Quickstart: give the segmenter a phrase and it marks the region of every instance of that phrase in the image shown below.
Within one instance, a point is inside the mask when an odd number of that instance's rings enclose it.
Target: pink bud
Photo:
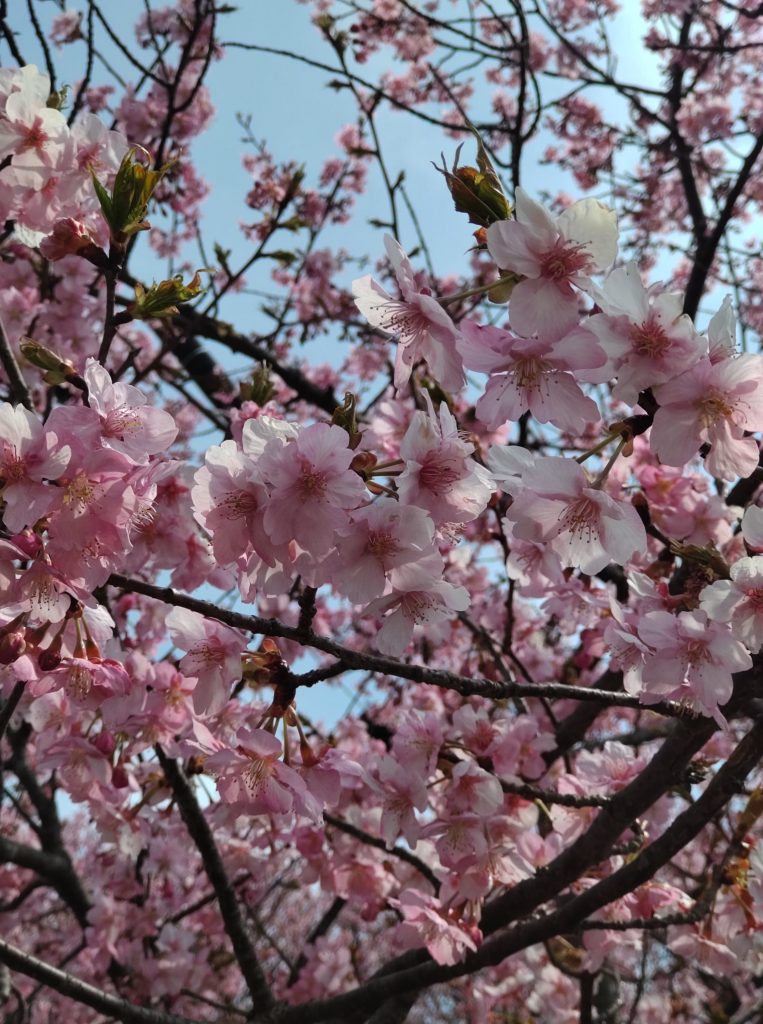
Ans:
[[[30,558],[35,558],[41,548],[42,543],[38,535],[28,528],[12,536],[11,542],[22,551]]]
[[[93,745],[105,756],[110,757],[114,752],[116,745],[113,735],[107,731],[102,731],[92,739]]]
[[[80,254],[98,265],[107,258],[104,252],[95,244],[86,227],[78,221],[72,218],[62,218],[55,222],[52,233],[40,242],[40,251],[43,257],[51,261],[59,260],[69,255]]]

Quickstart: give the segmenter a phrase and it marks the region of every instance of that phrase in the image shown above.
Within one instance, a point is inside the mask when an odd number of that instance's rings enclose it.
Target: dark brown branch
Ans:
[[[439,966],[428,958],[423,962],[394,973],[379,975],[354,991],[326,1000],[317,1001],[283,1011],[280,1024],[313,1024],[371,1007],[386,999],[473,973],[482,968],[495,965],[523,949],[572,930],[585,918],[644,882],[694,838],[740,788],[763,754],[763,720],[759,720],[743,740],[697,801],[681,814],[671,826],[641,854],[622,868],[572,899],[559,910],[524,921],[509,931],[487,941],[478,951],[452,967]],[[645,771],[620,794],[625,805],[635,802],[638,788],[651,789],[649,785],[640,786],[642,779],[659,760],[661,773],[669,769],[672,751],[667,748],[678,746],[681,750],[679,761],[685,758],[692,743],[700,739],[704,742],[715,727],[711,722],[691,738],[685,725],[679,723],[675,729],[686,733],[677,743],[668,741]],[[592,828],[549,867],[540,871],[545,890],[552,886],[555,893],[566,887],[557,888],[549,869],[587,841],[596,827],[611,811],[609,807],[602,812]],[[530,879],[507,894],[509,900],[518,888],[532,886],[537,879]],[[546,891],[537,902],[546,902],[550,894]]]
[[[331,926],[339,916],[347,902],[344,898],[337,896],[308,935],[304,945],[291,969],[287,983],[287,987],[292,987],[298,979],[302,969],[307,961],[306,948],[314,944],[318,938],[327,933]]]
[[[161,748],[157,746],[156,753],[179,808],[185,825],[199,852],[207,875],[216,895],[225,929],[231,941],[233,950],[257,1012],[267,1012],[274,1006],[274,1000],[261,968],[234,890],[225,868],[210,828],[181,767],[176,761],[166,756]]]
[[[14,855],[23,855],[27,862],[21,865],[36,871],[52,886],[71,910],[82,928],[86,926],[91,903],[80,879],[75,870],[64,844],[62,832],[54,797],[47,795],[27,763],[25,757],[25,747],[30,729],[25,722],[19,729],[9,733],[12,754],[7,763],[30,799],[39,818],[39,826],[36,830],[42,849],[38,851],[33,848],[11,851],[6,848],[8,853],[15,853],[7,859],[17,862]]]
[[[0,738],[1,740],[13,714],[20,701],[25,689],[25,681],[18,680],[10,694],[0,709]]]
[[[329,388],[322,388],[310,381],[300,369],[282,364],[266,349],[251,339],[238,333],[229,325],[212,317],[200,313],[188,306],[183,306],[174,321],[184,327],[188,335],[205,337],[222,345],[230,351],[248,356],[257,362],[264,362],[290,388],[303,400],[332,415],[338,404],[335,396]]]
[[[61,994],[125,1024],[194,1024],[187,1019],[158,1010],[136,1006],[120,998],[112,996],[64,971],[45,962],[13,946],[0,937],[0,961],[10,968],[36,980]]]
[[[443,670],[405,663],[379,655],[367,654],[339,644],[327,637],[284,624],[277,620],[239,613],[177,592],[170,588],[157,586],[113,573],[108,583],[126,591],[142,594],[168,604],[188,608],[207,617],[255,634],[289,639],[332,655],[351,669],[365,669],[442,687],[467,695],[478,695],[498,700],[519,696],[577,700],[615,706],[638,708],[642,706],[637,698],[623,693],[612,694],[602,690],[555,683],[537,684],[494,681],[457,675]],[[677,705],[666,702],[649,706],[650,710],[670,716],[682,716],[685,712]]]
[[[704,291],[708,275],[720,243],[733,214],[735,206],[745,187],[763,149],[763,132],[757,136],[755,143],[742,164],[733,186],[729,192],[718,220],[712,231],[697,248],[685,293],[684,311],[694,318]]]
[[[429,867],[415,855],[403,847],[389,847],[384,840],[324,811],[324,819],[327,824],[355,838],[366,845],[374,847],[407,863],[414,868],[433,886],[435,893],[439,892],[440,883]]]

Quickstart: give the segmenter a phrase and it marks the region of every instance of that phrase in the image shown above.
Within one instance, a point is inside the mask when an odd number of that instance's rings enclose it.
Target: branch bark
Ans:
[[[257,1013],[267,1013],[274,1007],[274,1000],[260,965],[234,890],[225,868],[210,828],[179,763],[167,757],[161,747],[157,746],[156,753],[179,808],[185,825],[201,856],[207,876],[215,891],[225,929],[231,941],[232,947]]]

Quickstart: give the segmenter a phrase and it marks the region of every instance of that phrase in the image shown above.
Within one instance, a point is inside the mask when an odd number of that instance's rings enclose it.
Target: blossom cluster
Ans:
[[[762,966],[763,876],[756,769],[731,780],[738,800],[705,831],[690,824],[742,758],[737,743],[758,711],[755,676],[763,643],[763,512],[757,492],[763,412],[763,356],[740,350],[730,297],[701,325],[688,315],[678,286],[647,283],[649,262],[625,258],[614,210],[596,198],[544,207],[520,186],[505,199],[479,142],[479,167],[445,173],[459,211],[465,184],[478,184],[473,281],[426,275],[389,234],[384,262],[343,288],[348,255],[314,245],[324,224],[345,224],[374,154],[360,126],[345,127],[315,189],[297,162],[278,163],[263,143],[247,156],[244,237],[277,264],[271,279],[286,291],[271,339],[246,338],[216,316],[224,296],[248,283],[219,246],[209,294],[195,305],[149,308],[144,329],[127,325],[141,285],[104,204],[125,157],[147,148],[135,180],[157,177],[140,224],[158,254],[175,258],[207,189],[179,147],[208,126],[213,110],[201,77],[218,52],[213,9],[183,0],[139,19],[136,45],[163,55],[145,82],[127,87],[106,128],[107,94],[84,84],[70,125],[47,76],[33,67],[0,70],[0,209],[12,223],[0,270],[0,616],[0,742],[10,783],[0,805],[0,915],[13,942],[63,960],[69,948],[51,922],[72,911],[84,935],[75,970],[94,984],[108,974],[130,1000],[199,1019],[199,1007],[245,1016],[250,1010],[229,945],[230,921],[198,886],[205,871],[220,895],[223,863],[238,903],[263,936],[264,975],[282,1004],[330,999],[410,949],[430,968],[462,968],[494,936],[537,936],[455,992],[476,1022],[521,1009],[522,1019],[576,1020],[581,979],[617,980],[656,1022],[682,1011],[640,993],[653,942],[666,940],[674,957],[732,977],[747,997]],[[436,3],[417,13],[395,0],[375,0],[340,37],[322,0],[321,25],[340,56],[352,45],[358,63],[391,45],[408,71],[384,75],[383,88],[399,105],[431,99]],[[574,95],[564,103],[553,159],[589,189],[615,148],[597,107]],[[309,366],[299,348],[332,324],[360,342],[339,368]],[[353,704],[330,730],[304,712],[306,688],[325,695],[337,676],[353,685]],[[684,105],[676,122],[689,141],[729,132],[730,107],[721,100],[708,111]],[[207,336],[243,357],[267,359],[240,388],[197,342]],[[555,3],[558,22],[573,32],[589,24],[591,4]],[[495,109],[513,118],[511,68],[495,70]],[[702,972],[675,981],[690,1015],[703,1005]],[[82,18],[64,11],[53,32],[61,47],[82,39]],[[305,252],[268,249],[274,234],[308,230]],[[29,850],[54,857],[43,884],[28,886]],[[561,58],[533,40],[536,69]],[[440,102],[467,103],[468,87],[441,91]],[[481,40],[502,39],[493,17],[480,21]],[[56,822],[57,789],[76,810]],[[308,893],[318,920],[305,943]],[[174,215],[160,228],[158,205]]]

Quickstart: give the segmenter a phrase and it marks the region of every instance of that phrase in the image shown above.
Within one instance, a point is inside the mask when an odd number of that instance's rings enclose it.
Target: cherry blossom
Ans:
[[[703,713],[723,721],[719,708],[728,701],[732,692],[732,674],[752,667],[752,659],[741,643],[733,637],[730,629],[722,623],[710,621],[704,611],[682,612],[676,616],[664,611],[647,612],[639,626],[639,637],[651,650],[645,657],[641,674],[644,696],[651,700],[667,697],[674,699],[686,699],[697,704]]]
[[[660,459],[670,465],[682,465],[689,460],[703,441],[712,445],[705,461],[709,472],[722,479],[734,479],[739,476],[748,476],[758,464],[758,444],[755,439],[745,435],[745,431],[756,431],[763,428],[763,392],[761,388],[761,357],[752,355],[742,355],[714,363],[705,358],[683,374],[656,389],[660,408],[655,417],[650,442]]]
[[[398,655],[409,645],[415,625],[436,623],[451,617],[452,611],[464,611],[468,606],[468,593],[463,587],[453,585],[441,578],[441,558],[436,553],[426,556],[419,561],[396,568],[390,574],[390,593],[371,602],[366,609],[368,614],[386,613],[382,626],[376,637],[376,645],[382,653]]]
[[[422,941],[436,962],[442,964],[453,964],[459,961],[466,950],[476,951],[477,945],[474,938],[457,918],[440,908],[438,901],[434,898],[418,891],[409,889],[402,893],[399,900],[390,900],[391,904],[399,908],[406,922],[399,927],[399,934],[404,944],[410,946],[418,946]]]
[[[545,458],[537,461],[522,477],[522,488],[507,512],[507,517],[516,536],[523,540],[549,542],[564,565],[576,566],[588,573],[598,572],[611,561],[620,563],[629,561],[636,552],[643,549],[646,539],[644,528],[633,506],[625,502],[615,500],[602,490],[592,486],[583,468],[573,461],[559,458]]]
[[[463,382],[463,371],[456,344],[458,333],[449,316],[427,288],[419,287],[410,262],[396,240],[388,235],[384,238],[386,252],[394,270],[402,299],[393,299],[370,275],[353,281],[353,292],[357,306],[371,325],[391,334],[397,341],[394,382],[396,388],[401,389],[409,380],[414,364],[421,359],[426,361],[435,379],[450,391],[460,388]]]
[[[432,551],[434,528],[432,521],[422,509],[414,505],[405,505],[389,497],[381,497],[372,504],[353,513],[345,529],[336,539],[336,553],[329,561],[327,569],[331,574],[332,584],[356,604],[366,603],[381,595],[392,570],[407,563],[416,562]]]
[[[56,490],[43,481],[56,481],[66,468],[72,451],[68,446],[59,444],[58,437],[54,432],[44,429],[35,415],[22,407],[3,403],[0,407],[0,476],[2,480],[2,496],[5,506],[2,514],[6,527],[14,533],[34,523],[50,509],[57,499]]]
[[[522,188],[516,188],[516,219],[496,222],[488,228],[487,239],[491,255],[501,269],[519,274],[524,278],[513,289],[510,302],[510,316],[513,329],[528,338],[537,331],[542,337],[559,338],[578,322],[578,301],[573,286],[586,290],[589,275],[604,271],[613,263],[617,252],[617,226],[614,212],[596,200],[586,199],[573,204],[555,219]]]
[[[759,693],[763,532],[760,484],[759,338],[763,325],[759,158],[763,105],[756,20],[733,4],[646,1],[637,26],[669,97],[622,71],[614,0],[486,7],[466,0],[304,0],[349,123],[328,138],[322,159],[247,125],[242,182],[208,155],[228,121],[217,61],[248,82],[250,29],[231,5],[174,0],[139,13],[129,47],[104,6],[88,15],[35,3],[33,35],[48,69],[0,67],[0,527],[0,916],[0,1002],[9,1017],[210,1021],[229,1018],[449,1020],[641,1018],[661,1024],[756,1016],[763,939]],[[423,125],[447,134],[437,174],[398,141]],[[6,5],[0,42],[13,63],[30,43],[22,5]],[[411,258],[390,235],[375,277],[354,226],[408,238]],[[227,232],[224,209],[238,189],[244,216]],[[205,294],[186,282],[199,265],[210,278]],[[281,97],[302,111],[299,75]],[[621,117],[609,118],[605,94],[618,92]]]
[[[318,423],[305,428],[296,439],[283,444],[278,438],[268,442],[256,467],[270,486],[270,500],[264,515],[264,526],[272,543],[278,545],[294,540],[313,555],[324,555],[331,546],[336,533],[347,521],[347,512],[361,501],[364,491],[362,480],[350,468],[353,456],[346,431],[337,426]]]
[[[618,376],[613,395],[634,406],[642,389],[670,380],[689,367],[707,351],[690,318],[682,312],[683,299],[679,293],[664,291],[657,286],[648,289],[644,286],[637,264],[631,261],[611,272],[601,288],[592,291],[601,312],[585,321],[585,330],[593,332],[612,363],[612,376]]]
[[[704,588],[700,595],[701,608],[713,622],[729,622],[734,636],[752,652],[758,652],[763,644],[763,556],[749,558],[742,558],[732,565],[730,571],[731,580],[719,580]]]
[[[174,643],[187,652],[180,662],[181,669],[186,675],[197,677],[198,682],[193,692],[194,704],[198,714],[212,714],[221,709],[228,700],[230,684],[241,677],[241,656],[245,647],[245,640],[239,632],[214,621],[204,618],[198,613],[177,607],[173,609],[167,617],[167,625]]]
[[[489,473],[469,457],[475,448],[459,436],[457,423],[444,402],[440,406],[438,417],[430,403],[426,412],[420,410],[415,413],[400,447],[400,454],[405,463],[405,470],[397,482],[401,501],[426,509],[436,524],[469,522],[483,510],[492,492]]]
[[[550,422],[564,430],[580,433],[587,422],[599,420],[599,411],[595,402],[583,394],[573,375],[565,371],[595,362],[605,363],[604,354],[594,344],[595,353],[587,355],[582,350],[577,358],[560,359],[554,352],[554,344],[537,339],[524,339],[493,327],[483,327],[466,320],[460,327],[464,340],[460,346],[466,367],[492,374],[484,394],[477,403],[477,416],[490,428],[498,427],[508,420],[515,421],[528,410],[541,423]]]

